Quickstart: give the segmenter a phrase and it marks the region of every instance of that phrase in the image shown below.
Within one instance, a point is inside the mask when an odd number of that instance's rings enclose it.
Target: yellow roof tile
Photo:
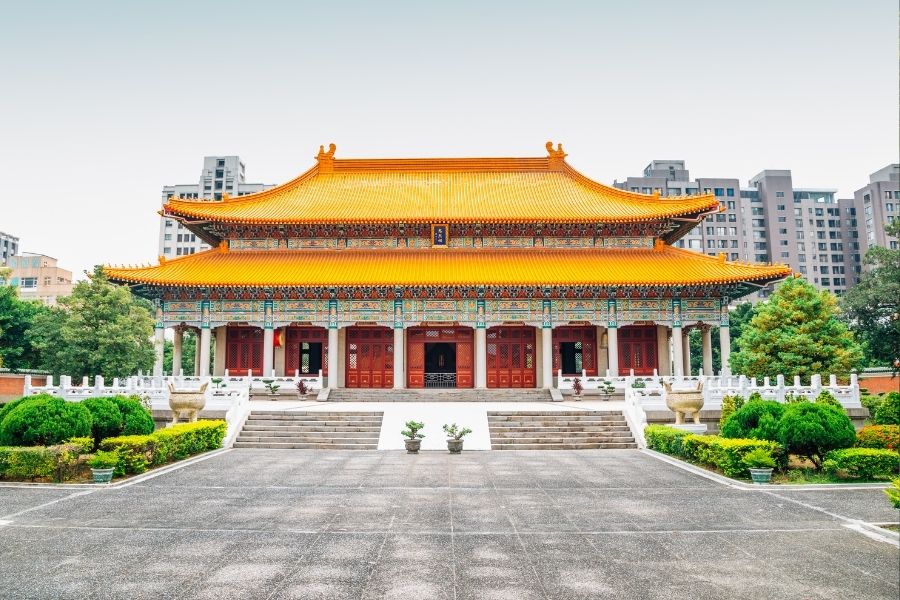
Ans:
[[[265,224],[346,223],[452,223],[469,222],[492,223],[583,223],[596,222],[613,223],[644,222],[676,217],[693,216],[718,209],[718,202],[713,195],[673,198],[633,193],[596,182],[579,173],[564,161],[565,152],[550,149],[547,157],[529,158],[335,159],[333,147],[329,152],[321,151],[313,168],[293,180],[269,190],[221,201],[171,200],[163,207],[166,214],[210,221]]]
[[[728,262],[721,259],[663,245],[654,249],[435,249],[234,251],[212,250],[164,262],[157,266],[133,268],[104,267],[108,277],[117,282],[178,286],[235,286],[258,287],[321,286],[443,286],[486,285],[591,285],[628,286],[720,284],[776,280],[790,275],[790,268],[780,265],[770,266]]]

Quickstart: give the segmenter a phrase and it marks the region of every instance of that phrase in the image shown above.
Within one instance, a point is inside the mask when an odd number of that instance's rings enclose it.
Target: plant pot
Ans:
[[[106,484],[110,483],[114,472],[114,468],[91,468],[94,483],[99,484]]]
[[[751,478],[754,484],[761,485],[769,484],[772,478],[773,468],[749,468]]]
[[[417,454],[420,448],[421,444],[421,439],[405,439],[404,441],[407,453],[412,454]]]
[[[460,454],[463,448],[463,439],[458,440],[454,439],[448,439],[447,442],[448,449],[451,454]]]

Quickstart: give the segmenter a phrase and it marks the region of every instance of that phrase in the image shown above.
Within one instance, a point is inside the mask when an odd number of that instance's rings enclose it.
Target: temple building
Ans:
[[[218,201],[172,198],[163,207],[164,216],[178,221],[213,248],[179,258],[160,257],[157,266],[105,267],[110,279],[153,301],[156,308],[157,374],[162,373],[162,347],[166,327],[175,330],[175,365],[180,365],[183,331],[199,330],[197,375],[325,373],[327,387],[392,388],[450,387],[501,388],[553,387],[556,374],[684,374],[689,362],[687,332],[694,327],[703,330],[703,371],[712,373],[711,325],[718,325],[723,365],[729,354],[728,303],[792,273],[786,266],[734,262],[673,247],[673,243],[721,207],[714,194],[664,198],[618,189],[591,180],[567,164],[562,146],[546,143],[546,156],[527,158],[336,159],[334,145],[320,149],[314,166],[293,180],[264,191]]]

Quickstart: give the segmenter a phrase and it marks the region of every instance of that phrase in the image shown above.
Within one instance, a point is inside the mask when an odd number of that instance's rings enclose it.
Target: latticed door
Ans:
[[[393,332],[387,328],[350,327],[347,331],[346,358],[346,386],[352,388],[388,388],[393,387]]]
[[[228,326],[226,332],[226,348],[225,367],[231,375],[236,375],[240,376],[247,375],[249,369],[255,374],[262,374],[263,352],[263,330],[255,327],[248,327]]]
[[[553,343],[553,372],[557,373],[561,369],[564,375],[581,375],[583,369],[588,376],[597,376],[596,328],[592,326],[565,326],[553,329],[552,337]]]
[[[318,375],[318,369],[322,370],[324,375],[328,375],[327,362],[328,337],[326,328],[316,327],[288,327],[285,332],[285,375],[293,375],[296,371],[301,374]]]
[[[627,326],[619,329],[618,334],[619,358],[619,375],[628,375],[633,368],[634,374],[643,376],[652,375],[654,370],[658,368],[657,353],[657,333],[656,326]]]
[[[407,386],[411,388],[419,388],[426,387],[426,344],[452,344],[455,357],[455,372],[450,374],[449,383],[439,387],[453,387],[455,378],[455,387],[472,387],[474,382],[473,371],[473,344],[474,334],[472,329],[467,327],[443,327],[439,328],[419,327],[414,327],[407,330],[407,357],[406,361],[407,377]]]
[[[534,328],[528,327],[495,327],[487,330],[487,386],[493,388],[519,388],[534,387],[536,379],[535,332]]]

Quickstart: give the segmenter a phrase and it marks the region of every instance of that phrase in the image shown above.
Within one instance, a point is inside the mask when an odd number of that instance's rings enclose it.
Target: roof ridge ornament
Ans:
[[[323,145],[320,145],[319,151],[315,158],[318,162],[318,169],[319,173],[333,173],[334,157],[336,149],[336,145],[330,142],[328,151],[326,152]]]
[[[545,147],[548,153],[549,163],[549,167],[551,171],[560,171],[564,165],[566,154],[561,143],[557,143],[555,150],[553,147],[553,141],[547,141]]]

